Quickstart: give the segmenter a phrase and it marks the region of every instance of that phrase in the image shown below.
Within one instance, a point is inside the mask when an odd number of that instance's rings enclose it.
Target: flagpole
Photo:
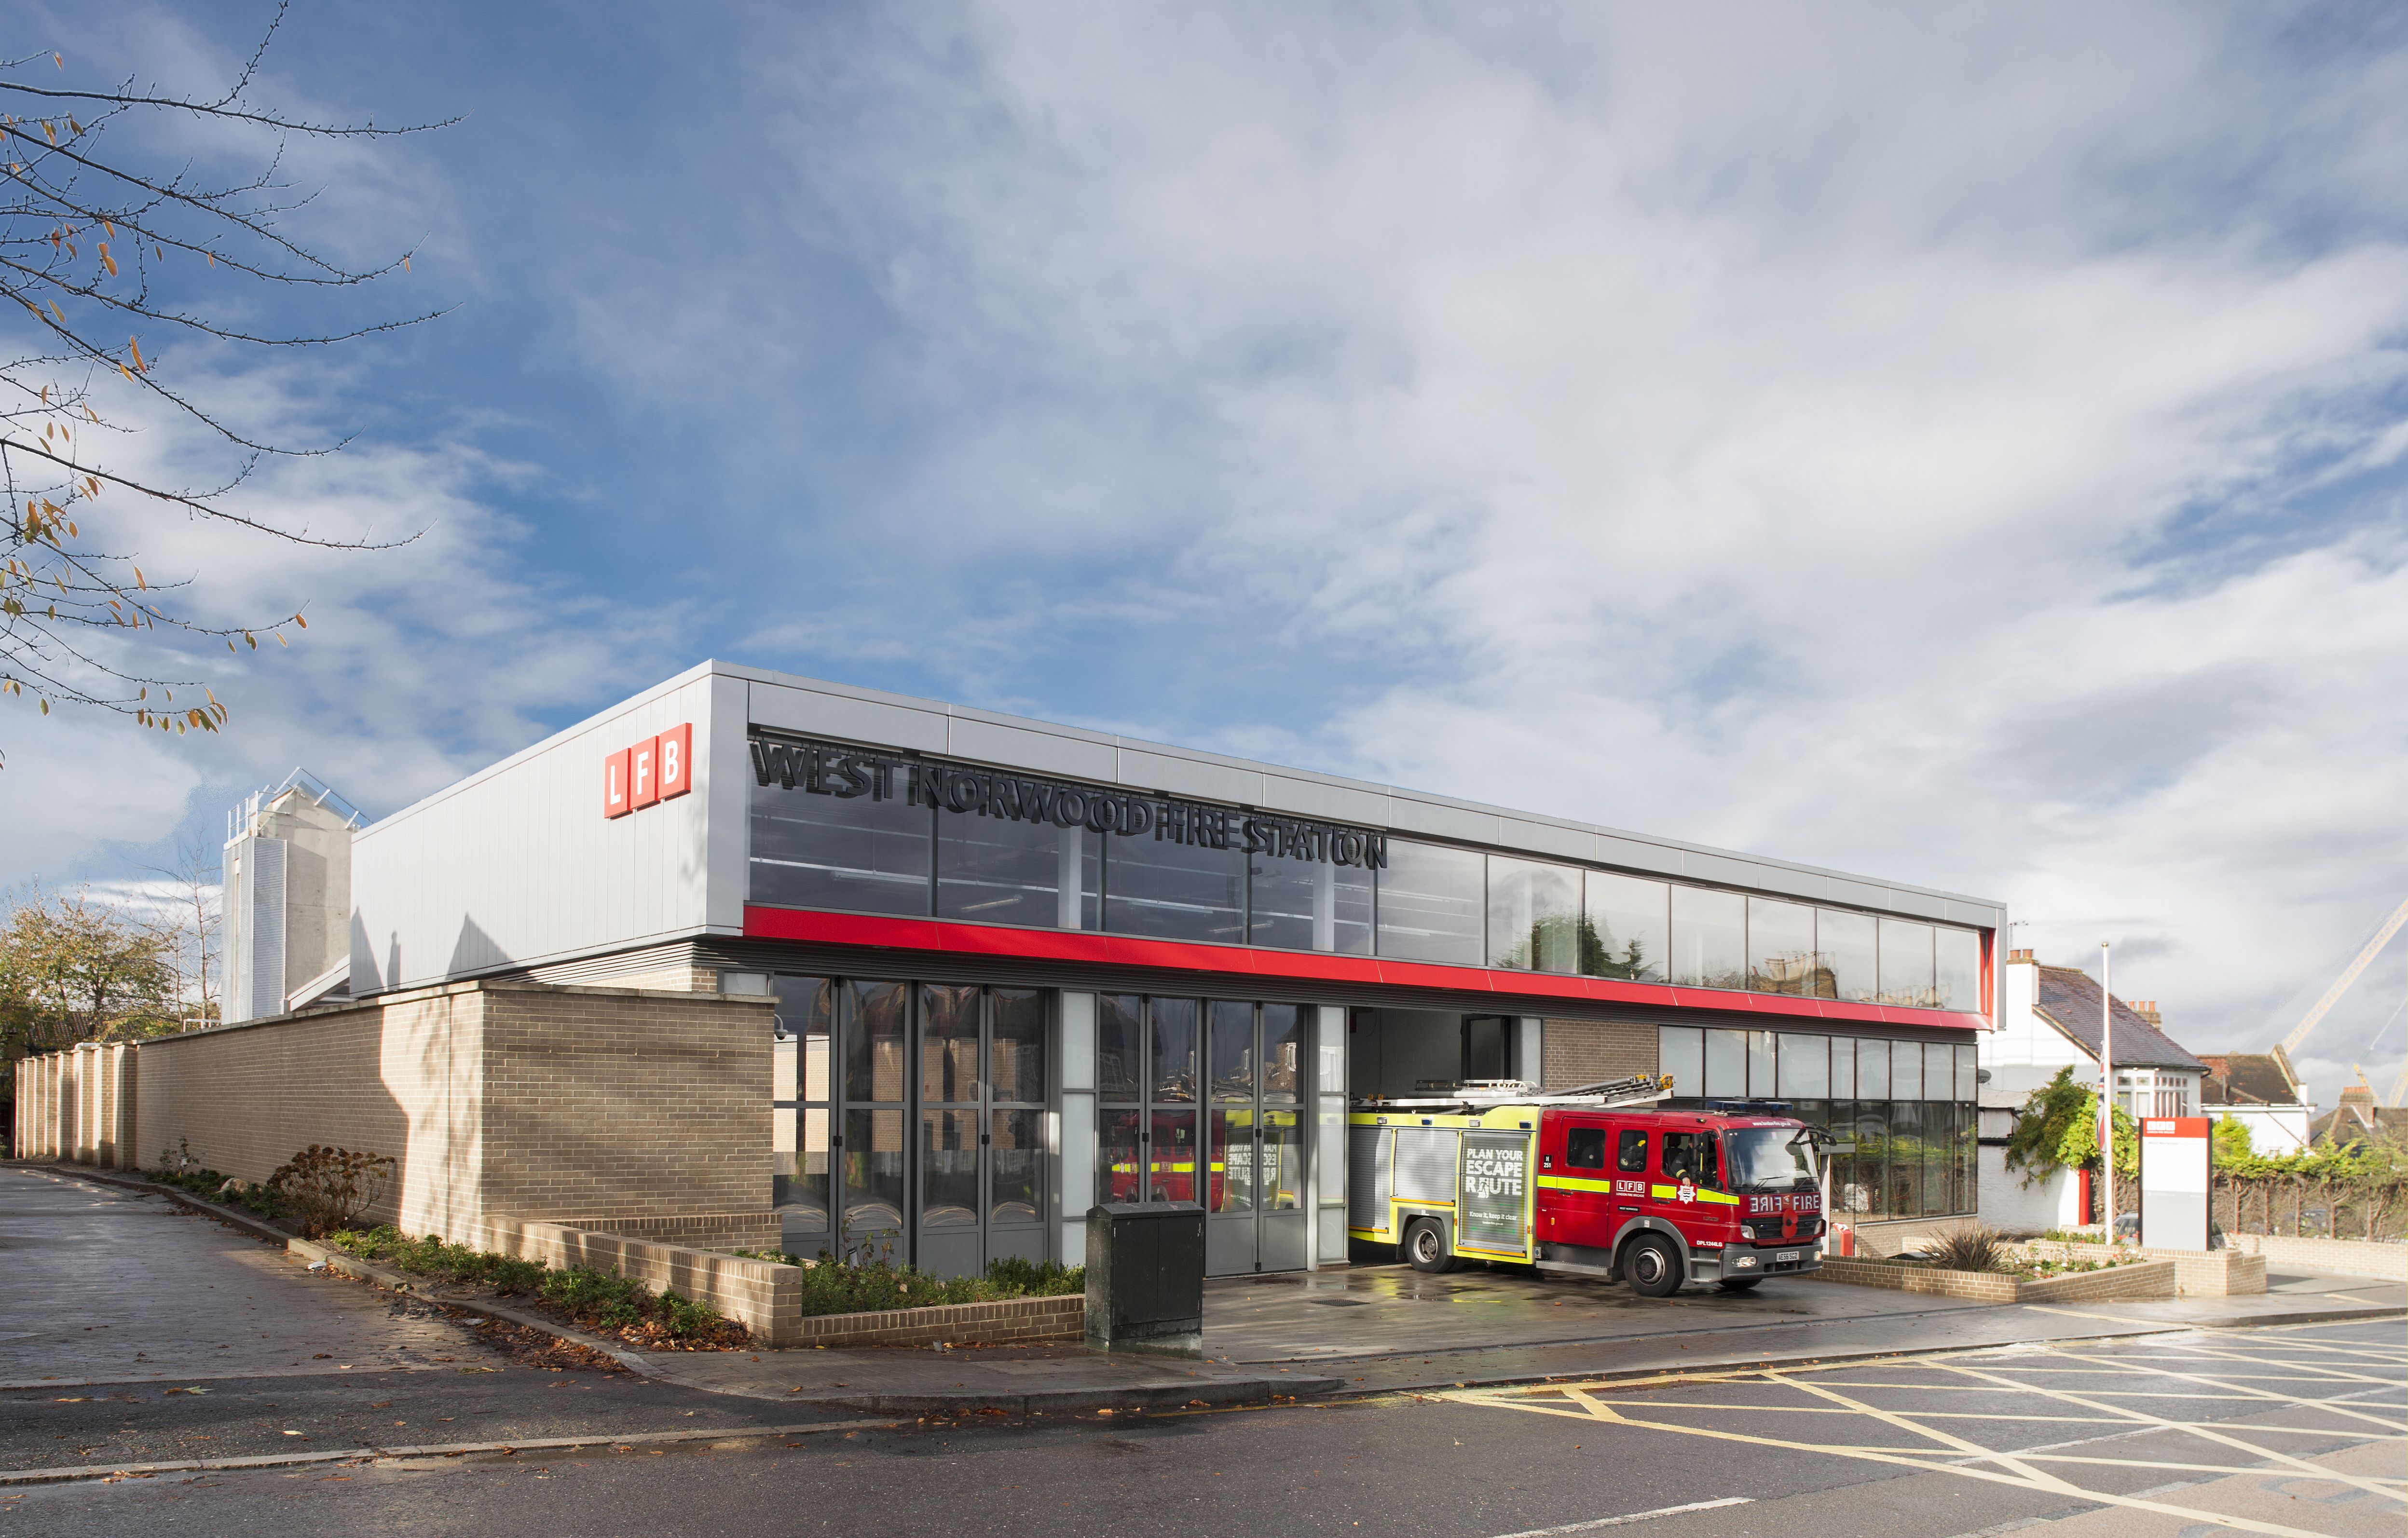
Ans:
[[[2101,1024],[2102,1028],[2100,1141],[2103,1152],[2102,1158],[2104,1241],[2112,1246],[2115,1242],[2113,1113],[2114,1106],[2114,1083],[2112,1044],[2111,945],[2101,941],[2102,964],[2101,978]]]

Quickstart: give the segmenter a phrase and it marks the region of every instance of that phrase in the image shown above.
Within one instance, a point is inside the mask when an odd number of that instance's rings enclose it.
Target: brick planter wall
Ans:
[[[2267,1290],[2265,1259],[2237,1250],[2193,1251],[2041,1240],[2031,1240],[2016,1247],[2036,1258],[2099,1261],[2116,1255],[2173,1261],[2176,1267],[2177,1296],[2226,1296],[2261,1294]]]
[[[1828,1258],[1809,1278],[1994,1303],[2128,1300],[2174,1297],[2175,1293],[2175,1261],[2156,1260],[2034,1281],[2002,1275],[1936,1270],[1872,1260]]]
[[[1085,1301],[1082,1294],[935,1306],[924,1308],[800,1317],[796,1338],[779,1344],[834,1348],[882,1346],[924,1346],[939,1342],[985,1345],[1082,1340],[1084,1332]]]
[[[2257,1256],[2271,1264],[2343,1275],[2384,1277],[2408,1281],[2408,1245],[2354,1240],[2236,1233],[2226,1235],[2231,1248]]]

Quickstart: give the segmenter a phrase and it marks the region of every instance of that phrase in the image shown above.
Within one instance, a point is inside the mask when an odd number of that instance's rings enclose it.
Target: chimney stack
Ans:
[[[2034,950],[2028,948],[2021,949],[2010,949],[2007,955],[2008,964],[2027,964],[2033,963],[2035,960]]]
[[[2154,1028],[2161,1027],[2161,1018],[2156,1001],[2127,1001],[2127,1007]]]

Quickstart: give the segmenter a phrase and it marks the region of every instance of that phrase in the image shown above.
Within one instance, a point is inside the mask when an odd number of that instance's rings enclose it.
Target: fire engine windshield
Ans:
[[[1754,1128],[1727,1130],[1728,1163],[1734,1190],[1799,1190],[1814,1189],[1819,1182],[1811,1134],[1799,1128]]]

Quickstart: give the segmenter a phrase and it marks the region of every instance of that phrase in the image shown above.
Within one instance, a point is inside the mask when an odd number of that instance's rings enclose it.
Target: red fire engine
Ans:
[[[1766,1277],[1816,1270],[1824,1224],[1816,1130],[1773,1107],[1716,1104],[1694,1111],[1658,1109],[1667,1082],[1642,1076],[1560,1095],[1542,1095],[1520,1084],[1472,1085],[1436,1095],[1358,1102],[1350,1118],[1349,1232],[1357,1239],[1397,1245],[1405,1260],[1424,1271],[1448,1271],[1463,1258],[1506,1261],[1627,1282],[1642,1296],[1665,1297],[1691,1280],[1745,1291]]]

